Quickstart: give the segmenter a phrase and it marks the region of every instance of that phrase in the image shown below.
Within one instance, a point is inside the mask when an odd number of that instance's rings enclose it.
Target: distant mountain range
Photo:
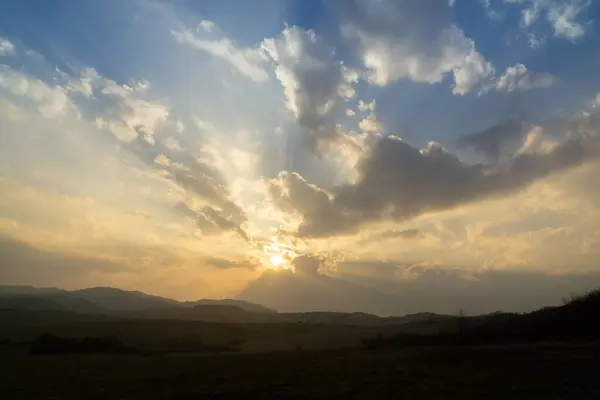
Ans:
[[[86,311],[94,313],[100,312],[117,313],[121,312],[130,313],[164,310],[193,309],[199,306],[213,305],[234,306],[244,311],[255,313],[275,313],[277,312],[257,304],[253,304],[245,301],[229,299],[220,300],[212,299],[203,299],[191,302],[181,302],[171,299],[147,294],[137,291],[128,291],[110,287],[96,287],[71,291],[54,288],[38,288],[30,286],[0,286],[0,308],[8,308],[17,306],[38,308],[44,305],[49,308],[56,309],[62,309],[66,311]]]
[[[54,288],[37,288],[29,286],[0,286],[0,310],[43,311],[56,311],[156,319],[174,319],[229,323],[304,323],[373,326],[393,325],[414,322],[436,321],[454,317],[428,313],[420,313],[397,317],[383,317],[361,312],[331,312],[325,311],[282,313],[255,303],[239,299],[203,299],[195,301],[180,302],[172,299],[150,295],[137,291],[129,291],[108,287],[99,287],[70,291]],[[279,275],[266,275],[263,281],[259,281],[251,290],[260,289],[262,285],[268,284]],[[289,293],[289,301],[300,300],[300,293]],[[255,293],[248,291],[243,295],[260,297],[262,290]],[[339,304],[343,304],[344,298],[339,298]],[[335,297],[331,297],[328,301],[336,301]],[[314,304],[304,302],[306,307]]]

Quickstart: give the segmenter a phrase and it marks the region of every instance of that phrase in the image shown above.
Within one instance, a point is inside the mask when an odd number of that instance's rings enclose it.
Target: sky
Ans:
[[[600,167],[600,3],[590,0],[211,0],[54,1],[10,0],[0,2],[0,283],[73,288],[112,286],[184,300],[212,297],[248,299],[285,311],[363,311],[384,315],[423,311],[480,313],[496,311],[527,311],[600,286],[600,190],[596,182]]]

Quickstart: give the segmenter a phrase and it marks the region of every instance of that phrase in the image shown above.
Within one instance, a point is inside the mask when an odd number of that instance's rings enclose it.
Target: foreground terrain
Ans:
[[[86,292],[86,299],[62,293],[57,297],[20,295],[4,297],[0,313],[0,399],[189,399],[212,398],[316,398],[489,399],[600,399],[598,368],[600,357],[600,290],[569,299],[562,306],[545,308],[525,314],[497,313],[480,316],[446,316],[427,313],[385,318],[359,313],[278,313],[250,303],[215,303],[172,306],[169,300],[159,299],[135,292],[94,289]],[[124,298],[129,310],[120,305]]]
[[[597,378],[600,347],[589,345],[532,345],[523,346],[454,347],[438,348],[418,347],[372,351],[357,349],[322,351],[306,351],[253,354],[188,355],[141,356],[137,355],[48,355],[44,356],[22,355],[6,356],[0,366],[0,391],[2,399],[184,399],[217,398],[343,398],[462,399],[600,399],[600,382]]]

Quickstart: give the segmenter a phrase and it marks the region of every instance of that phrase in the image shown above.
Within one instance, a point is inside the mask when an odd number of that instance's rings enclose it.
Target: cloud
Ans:
[[[371,233],[367,233],[362,236],[360,240],[361,245],[366,246],[373,244],[376,248],[381,242],[391,240],[395,243],[405,240],[413,240],[425,238],[426,234],[419,229],[415,228],[410,228],[408,229],[386,229],[382,231],[378,231]],[[387,257],[381,255],[380,255],[383,260]]]
[[[355,93],[353,85],[358,80],[358,75],[335,58],[335,52],[313,31],[293,26],[285,28],[277,38],[265,39],[261,46],[263,50],[270,58],[275,65],[275,74],[283,86],[286,99],[286,106],[292,113],[298,125],[306,130],[309,143],[313,149],[320,140],[327,141],[334,140],[338,135],[333,119],[341,109],[344,100],[353,97]]]
[[[37,110],[44,118],[57,118],[76,108],[70,99],[66,90],[60,85],[51,86],[38,79],[15,70],[5,65],[0,65],[0,88],[4,89],[13,95],[27,99],[37,106]]]
[[[52,282],[56,282],[55,278],[59,276],[63,278],[67,276],[75,277],[99,271],[110,273],[122,272],[128,268],[112,260],[86,256],[68,254],[39,248],[15,238],[0,235],[0,266],[0,281],[8,283],[35,284],[48,285]]]
[[[228,63],[240,73],[250,79],[256,82],[266,82],[270,78],[264,68],[264,58],[258,48],[242,48],[230,39],[223,36],[215,23],[210,21],[201,21],[199,27],[195,33],[187,29],[177,30],[170,31],[177,42],[189,45],[199,50],[221,59]]]
[[[331,194],[320,188],[307,182],[299,173],[283,171],[276,178],[268,181],[268,189],[271,197],[276,205],[284,211],[292,213],[298,213],[313,226],[310,228],[318,231],[331,229],[333,232],[341,227],[334,226],[342,221],[342,217],[333,204]]]
[[[503,16],[501,12],[493,7],[492,6],[492,0],[479,0],[480,3],[484,9],[485,15],[489,18],[495,20],[500,20]]]
[[[417,229],[409,229],[398,231],[400,230],[387,230],[383,232],[378,236],[385,239],[395,239],[399,238],[404,239],[411,239],[419,237],[422,233]]]
[[[444,210],[487,197],[505,195],[521,189],[536,181],[556,172],[596,159],[600,156],[600,146],[597,121],[587,119],[574,125],[566,139],[544,152],[521,152],[496,165],[468,165],[433,141],[425,148],[420,150],[393,136],[380,138],[358,163],[358,178],[354,183],[338,186],[329,193],[309,183],[296,173],[282,173],[271,182],[271,194],[276,204],[286,210],[299,214],[302,219],[297,231],[297,235],[311,237],[328,236],[341,232],[354,230],[366,222],[385,219],[394,220],[405,220],[427,212]],[[495,156],[496,137],[503,129],[487,132],[470,139]]]
[[[7,39],[0,37],[0,56],[7,56],[14,55],[15,53],[15,47],[12,42],[11,42]]]
[[[376,104],[373,100],[368,106],[369,113],[366,117],[359,121],[359,128],[362,132],[371,133],[379,133],[383,131],[383,125],[378,119],[376,115]]]
[[[222,211],[209,206],[204,206],[198,210],[194,209],[185,203],[181,202],[175,205],[175,210],[193,221],[198,228],[199,228],[203,235],[212,235],[230,231],[237,233],[241,238],[247,241],[249,240],[247,235],[239,224],[244,221],[235,221],[235,218]]]
[[[310,255],[303,254],[293,258],[291,265],[293,271],[299,274],[310,276],[328,275],[327,276],[335,275],[337,268],[337,261],[331,257],[323,254],[319,255],[316,254]]]
[[[338,263],[336,275],[317,273],[318,260],[305,256],[298,262],[297,273],[267,271],[245,288],[237,298],[260,303],[283,312],[329,311],[334,312],[363,312],[381,315],[402,315],[421,312],[431,312],[455,315],[461,310],[470,315],[489,313],[497,311],[514,312],[526,312],[550,305],[559,305],[563,297],[573,293],[585,293],[595,288],[600,282],[600,275],[596,272],[576,272],[553,274],[538,270],[499,270],[483,269],[475,271],[452,266],[423,264],[404,264],[392,261],[366,260],[355,260]]]
[[[448,73],[453,73],[455,83],[454,94],[465,94],[477,83],[494,73],[493,66],[476,52],[474,42],[465,36],[464,32],[451,22],[451,10],[447,0],[399,1],[331,0],[330,3],[339,16],[342,35],[355,44],[359,55],[368,73],[368,78],[371,83],[382,86],[404,79],[409,79],[416,82],[433,83],[440,83]]]
[[[551,25],[555,37],[561,37],[573,41],[585,36],[589,24],[580,21],[580,16],[592,5],[592,0],[503,0],[507,3],[517,4],[522,5],[521,14],[521,24],[525,29],[529,29],[543,19]]]
[[[148,92],[151,85],[147,80],[132,81],[128,84],[120,85],[115,81],[99,75],[95,69],[85,67],[78,76],[63,75],[66,90],[73,95],[78,94],[91,101],[104,100],[103,106],[93,111],[96,115],[96,125],[100,128],[105,128],[123,142],[131,142],[141,135],[145,136],[146,140],[153,141],[156,129],[169,118],[169,108],[165,104],[148,99]]]
[[[160,140],[149,142],[143,136],[139,136],[129,143],[124,144],[124,148],[144,162],[157,170],[161,176],[176,184],[185,191],[187,198],[197,203],[201,210],[197,211],[190,209],[186,213],[206,235],[229,230],[237,232],[242,238],[248,239],[241,226],[247,219],[245,211],[232,200],[229,183],[219,168],[219,163],[209,146],[204,145],[198,154],[168,145],[169,140]]]
[[[466,148],[471,148],[485,156],[490,163],[496,164],[501,160],[501,156],[508,152],[510,155],[514,154],[514,149],[510,153],[510,147],[515,145],[520,146],[527,127],[524,123],[514,120],[509,119],[478,132],[461,136],[458,141],[459,146]]]
[[[213,257],[205,258],[205,262],[209,265],[222,270],[235,269],[243,268],[246,269],[255,269],[259,268],[261,264],[258,261],[250,259],[242,260],[231,260],[223,258]]]
[[[492,88],[496,90],[509,92],[529,90],[535,88],[540,88],[552,86],[556,82],[556,78],[552,74],[546,73],[536,73],[528,71],[525,65],[521,64],[516,64],[513,66],[507,67],[507,68],[503,75],[496,79],[495,83],[490,85],[485,85],[482,92],[486,92]]]
[[[455,85],[453,89],[453,94],[464,95],[471,91],[471,89],[481,82],[494,75],[495,71],[494,67],[488,62],[477,52],[472,52],[466,56],[464,63],[453,70]]]
[[[293,259],[292,264],[293,267],[296,272],[309,275],[315,275],[319,274],[319,272],[322,262],[322,260],[316,257],[303,255]]]

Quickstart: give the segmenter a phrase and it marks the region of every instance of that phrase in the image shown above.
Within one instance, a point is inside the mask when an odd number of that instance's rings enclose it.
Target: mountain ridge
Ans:
[[[243,310],[251,312],[277,313],[277,311],[258,304],[240,300],[230,299],[201,299],[193,301],[185,301],[181,302],[173,299],[149,294],[139,291],[132,291],[111,287],[102,286],[73,290],[65,290],[57,288],[36,287],[25,285],[0,285],[0,299],[5,301],[9,298],[44,298],[48,300],[60,300],[64,302],[67,299],[91,302],[106,312],[132,312],[148,310],[192,309],[197,305],[219,304],[235,306]]]
[[[240,299],[204,299],[183,302],[163,297],[151,295],[138,291],[130,291],[109,287],[94,287],[69,291],[56,288],[41,288],[38,292],[34,286],[6,286],[0,286],[0,309],[34,310],[43,311],[62,311],[89,314],[98,314],[149,319],[172,319],[227,323],[299,323],[337,325],[372,326],[398,325],[413,322],[439,321],[454,317],[432,313],[422,313],[399,316],[383,317],[370,313],[359,311],[338,311],[320,310],[305,312],[280,312],[257,303]]]

